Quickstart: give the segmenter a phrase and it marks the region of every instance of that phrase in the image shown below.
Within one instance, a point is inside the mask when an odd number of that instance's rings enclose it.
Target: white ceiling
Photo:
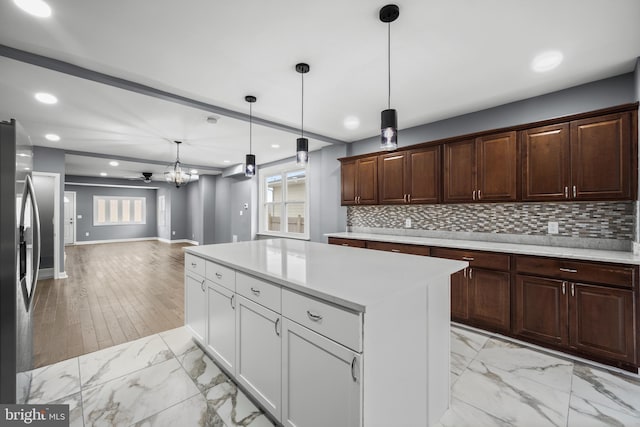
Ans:
[[[253,109],[255,116],[294,127],[300,127],[300,75],[293,70],[297,62],[308,62],[312,69],[305,77],[305,130],[351,142],[378,134],[380,111],[386,107],[386,25],[377,20],[378,9],[386,3],[367,0],[318,1],[278,0],[247,1],[175,0],[49,1],[54,15],[44,19],[29,16],[8,0],[0,3],[0,43],[235,111],[249,113],[244,96],[251,93],[259,98]],[[640,0],[447,1],[399,0],[400,16],[391,26],[392,58],[392,106],[398,110],[400,129],[463,114],[632,71],[640,50]],[[0,118],[18,118],[38,145],[131,158],[171,162],[175,156],[174,138],[184,140],[180,156],[185,163],[216,168],[242,162],[248,148],[248,124],[243,121],[222,116],[216,126],[206,123],[208,112],[122,90],[7,59],[0,58]],[[296,134],[254,125],[254,148],[259,164],[294,155]],[[550,49],[562,50],[565,60],[557,69],[545,74],[534,73],[529,66],[535,54]],[[61,101],[55,107],[38,104],[32,97],[36,90],[54,92]],[[361,121],[359,129],[347,130],[342,121],[351,114]],[[58,133],[63,139],[55,144],[44,140],[43,133]],[[311,140],[312,151],[328,144]]]

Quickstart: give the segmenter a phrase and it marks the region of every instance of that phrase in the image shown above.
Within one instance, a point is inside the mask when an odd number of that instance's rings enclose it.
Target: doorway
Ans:
[[[39,277],[42,279],[51,278],[57,279],[66,278],[64,271],[64,266],[60,266],[60,254],[61,250],[60,239],[60,225],[59,221],[60,215],[60,174],[34,171],[32,175],[39,212],[41,231],[41,264]]]
[[[76,192],[70,191],[64,191],[64,216],[63,220],[64,224],[64,246],[75,244],[76,240],[76,228],[75,224],[76,212]]]

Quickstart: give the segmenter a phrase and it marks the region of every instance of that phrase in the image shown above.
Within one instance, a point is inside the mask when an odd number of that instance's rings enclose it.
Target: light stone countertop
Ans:
[[[565,258],[570,259],[640,265],[640,256],[635,255],[631,252],[576,248],[507,243],[479,241],[406,236],[368,233],[339,232],[324,234],[329,237],[397,243],[401,243],[430,246],[507,253],[515,254]]]
[[[367,307],[382,301],[391,294],[404,292],[419,286],[429,286],[431,277],[448,276],[467,267],[467,262],[379,251],[364,251],[360,249],[291,239],[272,239],[198,246],[184,248],[186,252],[234,269],[281,285],[285,287],[358,312],[365,312]]]

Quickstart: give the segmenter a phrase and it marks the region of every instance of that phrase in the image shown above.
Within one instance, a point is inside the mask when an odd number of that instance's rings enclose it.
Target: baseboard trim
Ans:
[[[52,268],[40,268],[38,272],[38,278],[41,279],[49,279],[54,278],[54,269]]]
[[[58,275],[57,279],[67,279],[68,277],[69,276],[65,273],[67,272],[60,272]]]
[[[171,240],[163,238],[158,237],[157,240],[161,242],[170,244],[179,243],[188,243],[194,245],[199,245],[199,242],[187,239],[181,239]]]
[[[119,239],[111,239],[92,241],[76,241],[75,245],[88,245],[92,244],[113,243],[133,242],[140,241],[144,241],[157,240],[157,237],[147,237],[145,238],[141,238]]]

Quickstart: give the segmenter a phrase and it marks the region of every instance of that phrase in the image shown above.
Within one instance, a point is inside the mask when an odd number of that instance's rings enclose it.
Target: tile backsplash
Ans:
[[[613,242],[617,249],[629,248],[634,238],[636,209],[635,202],[571,202],[567,203],[511,203],[465,204],[407,205],[350,206],[347,211],[347,226],[354,230],[380,231],[388,235],[392,229],[405,234],[410,234],[410,230],[467,235],[474,233],[501,235],[506,242],[510,235],[538,237],[537,242],[543,236],[562,242],[564,237],[567,246],[576,246],[575,242],[599,240]],[[558,234],[548,235],[548,222],[559,222]],[[405,219],[411,219],[411,230],[405,228]]]

